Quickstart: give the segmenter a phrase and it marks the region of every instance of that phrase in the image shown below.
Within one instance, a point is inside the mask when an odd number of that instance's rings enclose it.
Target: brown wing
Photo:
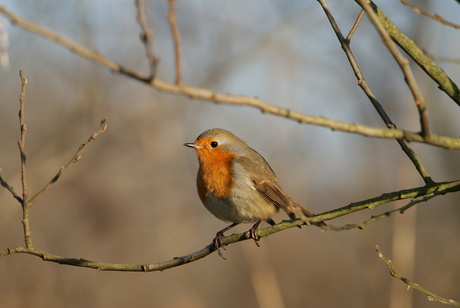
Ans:
[[[287,195],[283,192],[279,186],[271,182],[265,181],[258,179],[252,179],[255,186],[257,192],[267,201],[276,205],[280,209],[287,213],[291,219],[295,219],[296,217],[293,210],[293,203]]]
[[[297,214],[303,219],[310,216],[313,216],[314,214],[293,201],[282,189],[273,171],[264,160],[265,164],[257,164],[245,157],[239,157],[238,159],[243,166],[248,170],[251,175],[251,180],[254,184],[256,191],[266,200],[271,203],[272,203],[285,212],[291,219],[295,219]],[[321,226],[325,225],[325,222],[321,222],[316,225]]]

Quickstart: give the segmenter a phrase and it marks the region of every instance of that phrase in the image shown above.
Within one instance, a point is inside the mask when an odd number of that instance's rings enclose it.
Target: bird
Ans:
[[[226,249],[222,243],[225,232],[242,223],[254,223],[248,232],[258,247],[260,238],[255,234],[261,222],[265,221],[271,225],[276,225],[271,217],[280,210],[284,211],[291,219],[297,219],[296,213],[302,219],[308,223],[308,217],[315,215],[291,199],[283,190],[273,170],[264,158],[237,136],[227,130],[219,128],[214,128],[205,131],[199,135],[193,143],[185,143],[184,146],[195,149],[198,158],[199,164],[196,180],[197,191],[200,199],[207,210],[217,218],[226,222],[232,222],[229,226],[217,232],[213,242],[214,249],[223,258],[220,248]],[[327,225],[322,221],[312,223],[320,227]]]

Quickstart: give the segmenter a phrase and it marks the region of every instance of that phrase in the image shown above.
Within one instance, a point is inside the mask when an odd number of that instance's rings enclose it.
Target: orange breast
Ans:
[[[198,155],[200,166],[197,176],[197,186],[200,199],[204,202],[207,193],[212,193],[215,197],[222,198],[227,198],[231,193],[234,184],[232,176],[233,172],[232,161],[237,155],[223,151],[219,149],[215,149],[211,151],[198,151]]]

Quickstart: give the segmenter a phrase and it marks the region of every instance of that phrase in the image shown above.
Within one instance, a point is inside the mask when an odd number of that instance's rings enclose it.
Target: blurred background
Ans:
[[[23,68],[28,82],[26,102],[28,181],[31,194],[45,185],[97,128],[103,116],[108,118],[108,129],[83,153],[83,157],[31,208],[31,226],[35,247],[54,254],[103,262],[140,264],[163,261],[197,251],[210,243],[216,232],[227,226],[205,210],[196,193],[195,178],[198,165],[195,153],[182,145],[193,140],[205,129],[219,127],[231,130],[267,158],[288,194],[316,214],[388,192],[424,185],[422,179],[395,141],[374,139],[311,126],[265,114],[251,108],[210,103],[161,92],[91,62],[50,41],[12,25],[2,16],[3,35],[8,35],[8,63],[0,69],[0,166],[6,179],[20,192],[19,153],[17,148],[20,83],[18,71]],[[103,272],[45,262],[30,255],[13,255],[0,259],[0,307],[305,307],[440,307],[393,277],[373,249],[377,243],[403,275],[441,296],[460,300],[460,197],[458,193],[435,198],[403,214],[376,222],[361,230],[321,232],[318,228],[291,229],[263,239],[258,249],[251,240],[227,247],[225,262],[215,253],[200,261],[162,272],[144,273]],[[383,127],[382,122],[361,90],[322,9],[316,1],[178,1],[176,11],[182,38],[182,57],[185,83],[219,92],[256,96],[269,103],[317,116]],[[94,50],[123,65],[149,73],[136,21],[134,1],[113,1],[2,0],[0,4],[18,14]],[[403,77],[366,17],[352,39],[352,49],[372,90],[398,127],[418,131],[418,115]],[[395,24],[429,54],[439,58],[458,59],[460,52],[460,31],[420,16],[396,0],[376,2]],[[413,69],[428,105],[433,133],[460,136],[460,109],[418,67]],[[147,1],[149,22],[154,31],[154,49],[160,60],[158,78],[174,83],[173,41],[166,17],[168,1]],[[435,181],[455,180],[460,178],[460,152],[418,144],[412,144]],[[0,189],[0,250],[23,244],[20,206],[5,189]],[[345,36],[360,12],[356,3],[334,0],[328,3]],[[460,5],[454,1],[413,1],[416,6],[455,22],[460,14]],[[401,202],[336,219],[330,224],[356,223],[405,203]],[[437,63],[459,85],[460,66],[451,61]],[[234,232],[248,230],[250,225],[241,225]],[[275,220],[286,219],[281,213]]]

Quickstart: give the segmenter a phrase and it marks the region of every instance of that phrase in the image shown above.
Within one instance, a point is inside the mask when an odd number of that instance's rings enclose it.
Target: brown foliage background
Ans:
[[[211,104],[160,92],[87,61],[50,42],[5,22],[10,42],[10,68],[0,73],[0,166],[11,184],[20,188],[17,111],[20,86],[17,70],[24,69],[29,82],[26,99],[27,143],[29,189],[33,192],[47,182],[96,128],[102,116],[109,118],[109,129],[86,151],[81,161],[32,207],[31,226],[36,246],[55,254],[108,262],[129,263],[158,262],[195,251],[209,244],[216,231],[226,226],[206,211],[195,193],[196,154],[182,146],[207,128],[220,127],[231,130],[267,158],[287,192],[298,202],[318,213],[391,191],[423,185],[420,177],[395,141],[364,138],[268,116],[249,108]],[[402,215],[375,222],[361,231],[321,232],[316,228],[291,229],[268,237],[259,249],[250,241],[229,246],[224,261],[214,254],[198,262],[159,273],[129,273],[103,272],[48,263],[28,255],[9,256],[0,260],[0,307],[112,307],[139,306],[168,307],[388,307],[397,303],[402,307],[431,307],[435,305],[389,276],[387,268],[372,249],[378,243],[402,272],[434,292],[452,298],[460,299],[459,195],[452,194],[421,204]],[[192,85],[223,92],[256,96],[274,104],[304,112],[373,126],[382,123],[359,88],[335,37],[316,1],[291,1],[287,4],[267,2],[179,1],[176,12],[182,37],[184,80]],[[125,1],[23,1],[6,1],[7,7],[125,65],[147,70],[133,3]],[[394,121],[402,128],[417,130],[416,111],[402,76],[366,19],[353,38],[353,47],[368,82]],[[420,46],[440,58],[459,55],[460,32],[417,15],[396,1],[379,5]],[[414,69],[429,108],[434,132],[458,136],[460,110],[418,68]],[[154,48],[160,59],[158,78],[174,81],[173,44],[166,19],[167,1],[148,1],[149,22],[154,30]],[[459,178],[460,160],[458,152],[417,144],[413,145],[435,180],[454,180]],[[22,241],[21,208],[5,190],[0,190],[0,247],[15,246]],[[340,24],[351,27],[360,9],[341,0],[329,3]],[[452,20],[459,16],[460,6],[454,2],[413,1],[429,9],[432,2],[437,13]],[[335,220],[334,224],[360,222],[372,214],[367,211]],[[459,80],[460,66],[448,62],[439,64],[451,78]]]

